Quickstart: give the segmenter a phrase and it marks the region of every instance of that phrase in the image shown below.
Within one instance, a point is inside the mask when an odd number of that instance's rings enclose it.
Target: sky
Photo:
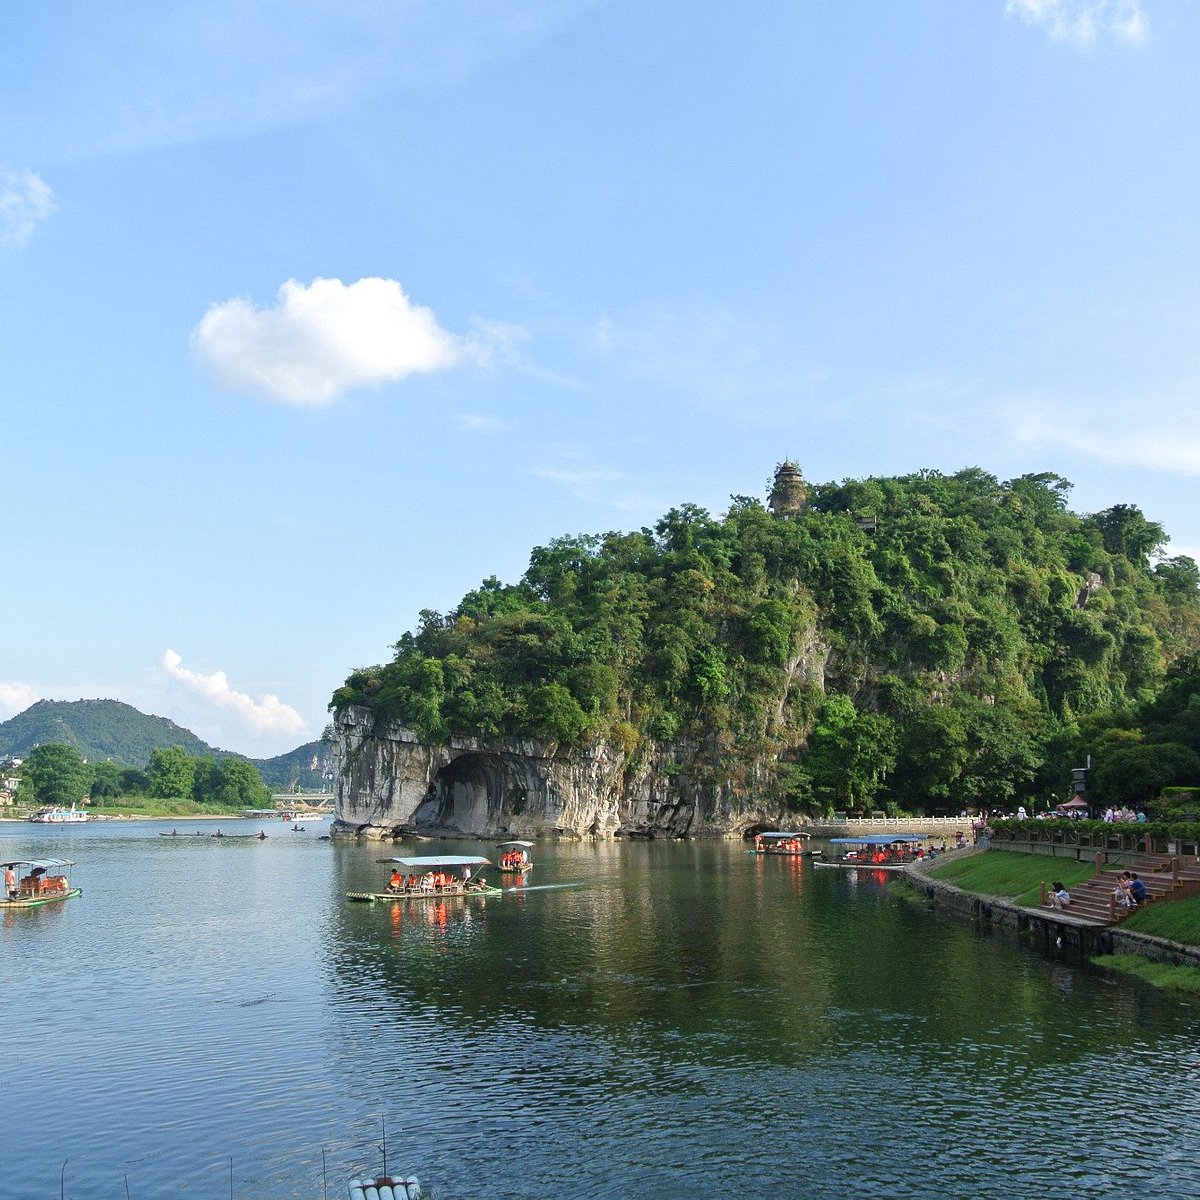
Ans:
[[[704,0],[177,0],[171,3],[5,0],[0,15],[0,720],[41,699],[112,698],[181,723],[215,746],[264,758],[321,736],[331,694],[354,668],[384,662],[424,608],[445,612],[487,577],[519,581],[533,548],[561,536],[648,527],[680,503],[723,513],[733,495],[765,497],[776,463],[792,458],[811,482],[978,467],[1002,479],[1049,470],[1073,482],[1068,507],[1080,514],[1133,503],[1170,534],[1168,553],[1200,556],[1200,221],[1200,5],[1184,0],[773,0],[738,6]]]

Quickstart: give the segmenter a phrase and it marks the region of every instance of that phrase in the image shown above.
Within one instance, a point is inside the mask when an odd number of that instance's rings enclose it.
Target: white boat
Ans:
[[[88,814],[73,804],[69,809],[58,806],[45,806],[33,814],[30,818],[31,822],[52,824],[79,823],[88,821]]]
[[[275,819],[293,824],[322,821],[331,814],[331,809],[313,809],[273,808],[271,809],[244,809],[243,813],[247,818],[256,819]]]

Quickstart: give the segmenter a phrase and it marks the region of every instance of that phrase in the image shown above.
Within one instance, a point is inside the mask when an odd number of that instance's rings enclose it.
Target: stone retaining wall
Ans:
[[[1155,962],[1200,968],[1200,947],[1187,946],[1115,926],[1097,926],[1057,911],[1024,908],[1003,899],[975,894],[928,876],[927,871],[940,860],[913,862],[904,873],[915,888],[928,899],[933,907],[971,920],[982,926],[1026,938],[1047,951],[1063,952],[1083,959],[1102,954],[1133,954]],[[968,854],[982,851],[963,851]]]

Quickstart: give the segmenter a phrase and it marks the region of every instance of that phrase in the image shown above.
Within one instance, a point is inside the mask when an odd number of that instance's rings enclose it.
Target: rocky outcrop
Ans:
[[[604,741],[573,749],[527,739],[482,740],[458,735],[441,744],[424,744],[414,732],[400,725],[378,722],[369,708],[347,707],[335,715],[338,763],[334,833],[386,837],[403,833],[454,834],[483,837],[723,836],[778,822],[779,811],[763,810],[738,795],[729,781],[712,780],[696,770],[695,747],[643,747],[632,762],[620,748]]]

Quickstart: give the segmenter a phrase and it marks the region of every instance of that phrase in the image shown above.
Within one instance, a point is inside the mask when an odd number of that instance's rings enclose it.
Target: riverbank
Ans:
[[[951,859],[921,860],[906,867],[904,879],[930,906],[970,920],[983,927],[1008,932],[1056,953],[1073,954],[1102,966],[1134,974],[1156,985],[1200,992],[1200,947],[1128,927],[1125,922],[1118,925],[1097,925],[1062,911],[1029,906],[1033,891],[1028,877],[1020,878],[1018,891],[1008,897],[974,889],[937,877],[946,868],[991,854],[1008,855],[1016,852],[979,849],[956,852]],[[1157,906],[1196,905],[1196,900],[1164,901]],[[970,884],[970,873],[958,867],[961,883]],[[1151,917],[1153,909],[1141,916]],[[987,872],[994,880],[997,873]]]
[[[128,821],[230,820],[237,819],[262,819],[248,817],[240,810],[215,813],[211,812],[196,813],[184,812],[171,813],[107,812],[87,811],[87,822]],[[33,823],[29,817],[7,817],[0,817],[0,823],[24,825]],[[54,828],[59,826],[49,825],[46,828]]]

